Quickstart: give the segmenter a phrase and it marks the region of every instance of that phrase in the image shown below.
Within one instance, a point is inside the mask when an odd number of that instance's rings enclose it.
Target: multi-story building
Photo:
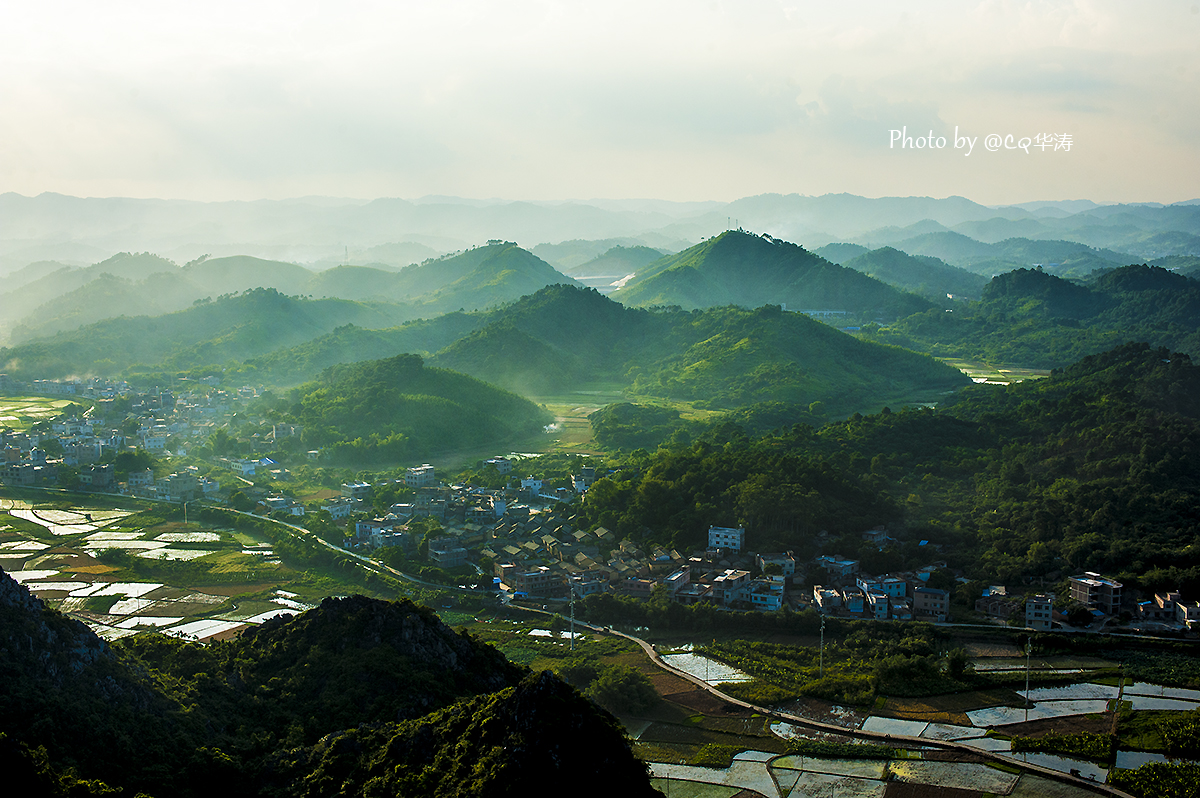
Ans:
[[[417,467],[408,468],[404,477],[405,485],[410,488],[414,489],[436,484],[435,468],[429,464],[424,464]]]
[[[545,566],[538,566],[532,569],[520,567],[515,568],[512,573],[510,585],[517,593],[524,593],[531,596],[542,596],[557,592],[563,583],[563,578]]]
[[[1179,601],[1175,604],[1177,616],[1177,620],[1190,628],[1200,623],[1200,601]]]
[[[82,467],[79,472],[80,483],[95,490],[107,490],[115,484],[114,469],[112,464],[93,464]]]
[[[891,599],[885,594],[878,591],[872,590],[865,593],[867,604],[872,615],[877,620],[888,620],[891,616]]]
[[[781,570],[781,575],[785,577],[790,577],[794,575],[796,567],[796,562],[794,557],[791,552],[777,553],[759,554],[755,559],[760,571],[765,571],[768,565],[778,565]]]
[[[824,568],[832,577],[840,579],[851,577],[860,571],[860,561],[850,560],[838,555],[823,555],[815,558],[815,565],[820,568]]]
[[[1094,572],[1086,572],[1081,576],[1070,577],[1070,583],[1071,599],[1108,615],[1119,615],[1123,584]]]
[[[454,568],[467,564],[469,553],[467,549],[459,544],[456,539],[443,537],[430,541],[428,550],[430,561],[442,568]]]
[[[891,598],[904,598],[908,592],[908,583],[903,579],[885,574],[878,577],[859,577],[856,581],[857,586],[864,592],[876,591],[884,594]]]
[[[708,548],[712,550],[723,549],[736,552],[740,552],[744,544],[745,532],[744,527],[734,528],[729,528],[714,526],[710,526],[708,533]]]
[[[1025,608],[1025,618],[1027,627],[1040,631],[1049,631],[1052,627],[1053,604],[1054,596],[1050,594],[1039,594],[1026,597]]]
[[[343,483],[341,486],[341,496],[359,501],[366,501],[371,497],[372,487],[369,482],[357,482]]]
[[[915,616],[925,619],[930,619],[940,622],[945,622],[949,612],[949,597],[946,591],[938,588],[918,587],[913,590],[913,611]]]

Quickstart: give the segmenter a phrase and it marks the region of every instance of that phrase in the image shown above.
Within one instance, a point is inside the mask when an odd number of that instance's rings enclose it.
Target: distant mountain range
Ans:
[[[427,317],[458,309],[475,309],[508,302],[550,284],[574,282],[526,250],[505,242],[495,242],[458,254],[435,259],[397,271],[361,266],[342,266],[315,273],[295,264],[241,256],[197,260],[180,267],[156,255],[123,253],[87,268],[62,267],[9,291],[0,310],[0,327],[12,325],[11,340],[19,342],[75,329],[86,324],[120,316],[162,315],[186,308],[200,301],[257,288],[270,288],[285,294],[404,304],[393,313],[398,318]]]
[[[671,202],[652,200],[610,200],[522,202],[452,198],[352,200],[313,197],[278,201],[208,203],[152,199],[80,198],[51,194],[30,197],[0,193],[0,276],[41,260],[79,266],[96,263],[118,252],[151,251],[181,263],[209,254],[217,256],[241,254],[326,267],[346,263],[402,266],[438,252],[460,250],[490,239],[507,238],[531,249],[544,244],[560,247],[573,241],[603,241],[588,253],[577,246],[568,264],[540,250],[535,253],[562,268],[578,265],[617,245],[641,245],[675,251],[737,225],[814,247],[841,240],[879,248],[923,233],[953,231],[990,244],[1014,237],[1069,240],[1133,255],[1139,261],[1174,255],[1200,255],[1200,203],[1099,205],[1083,200],[989,207],[961,198],[896,197],[868,198],[847,194],[816,196],[767,194],[726,202]]]

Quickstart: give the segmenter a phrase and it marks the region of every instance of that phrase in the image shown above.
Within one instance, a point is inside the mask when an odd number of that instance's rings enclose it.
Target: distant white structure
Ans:
[[[424,464],[418,467],[408,468],[404,480],[407,487],[414,488],[422,487],[436,483],[435,470],[433,466],[429,464]]]
[[[708,546],[709,550],[725,549],[740,553],[744,545],[745,529],[741,527],[737,528],[730,528],[714,526],[710,526],[708,533]]]

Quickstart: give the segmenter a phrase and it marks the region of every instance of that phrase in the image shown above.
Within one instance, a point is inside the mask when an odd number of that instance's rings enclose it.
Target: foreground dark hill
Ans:
[[[0,754],[9,781],[35,794],[212,796],[280,798],[323,795],[374,796],[383,782],[394,796],[560,795],[564,785],[583,783],[603,794],[653,796],[644,765],[634,758],[618,722],[552,675],[532,674],[506,661],[495,649],[449,629],[430,611],[406,601],[386,602],[360,597],[333,599],[298,617],[271,621],[234,640],[203,646],[148,633],[107,645],[83,625],[52,611],[0,570],[0,729]]]
[[[932,306],[927,300],[900,291],[859,272],[828,262],[793,243],[739,231],[728,231],[677,254],[665,257],[641,269],[626,285],[612,294],[614,299],[631,306],[677,305],[687,310],[732,304],[753,308],[766,304],[781,304],[797,310],[825,310],[890,317],[910,314]]]

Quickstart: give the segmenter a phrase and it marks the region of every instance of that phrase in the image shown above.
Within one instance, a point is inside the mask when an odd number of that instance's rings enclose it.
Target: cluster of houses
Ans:
[[[872,618],[879,620],[920,620],[943,622],[950,620],[950,597],[947,591],[927,585],[930,576],[945,564],[932,564],[916,571],[874,576],[861,572],[861,562],[834,555],[823,555],[815,558],[814,565],[826,571],[830,577],[831,585],[815,585],[812,592],[814,605],[820,612],[845,617]],[[880,530],[872,530],[863,536],[876,535]]]
[[[93,400],[93,406],[79,416],[56,419],[47,430],[19,432],[7,428],[0,431],[3,468],[0,475],[5,484],[20,486],[43,486],[57,484],[64,466],[78,473],[81,486],[97,490],[135,492],[146,496],[143,474],[123,486],[115,481],[111,467],[100,463],[111,455],[135,447],[154,453],[166,452],[169,439],[177,454],[184,454],[190,440],[205,440],[238,410],[240,400],[254,396],[254,388],[233,392],[213,390],[204,395],[190,393],[179,396],[168,390],[134,391],[126,383],[95,379],[80,381],[37,380],[22,384],[0,374],[0,392],[25,392],[46,395],[78,396]],[[168,486],[167,495],[178,496],[189,492]],[[203,495],[212,492],[211,486],[202,485],[196,490]],[[136,427],[129,424],[129,418],[137,419]],[[285,434],[299,433],[289,429]]]
[[[574,530],[570,518],[547,533],[537,534],[543,528],[528,530],[530,524],[497,526],[495,537],[487,543],[481,553],[493,561],[495,575],[501,586],[517,595],[560,597],[608,593],[648,599],[657,586],[662,586],[671,600],[687,605],[708,601],[722,606],[774,610],[783,607],[787,581],[796,569],[791,554],[759,555],[743,552],[745,529],[710,526],[708,549],[687,556],[659,547],[646,551],[630,540],[617,541],[613,533],[602,527],[590,531]],[[760,573],[773,564],[778,574],[753,576],[749,568],[756,562]]]
[[[1172,627],[1191,629],[1200,624],[1200,601],[1185,601],[1178,591],[1155,592],[1153,598],[1125,603],[1124,587],[1121,582],[1093,571],[1068,578],[1069,595],[1063,605],[1087,608],[1093,622],[1121,616],[1123,604],[1131,609],[1130,616],[1136,622],[1150,622]],[[1009,594],[1005,586],[989,586],[975,602],[976,612],[1005,621],[1023,620],[1026,627],[1041,631],[1050,631],[1056,623],[1060,628],[1068,623],[1067,614],[1055,607],[1056,597],[1054,593],[1037,593],[1018,596]]]

